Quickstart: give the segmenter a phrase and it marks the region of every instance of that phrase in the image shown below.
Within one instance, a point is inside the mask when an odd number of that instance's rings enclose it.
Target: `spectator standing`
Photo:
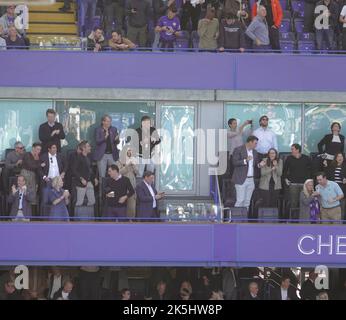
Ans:
[[[63,190],[63,181],[61,176],[56,176],[52,181],[52,185],[48,192],[48,199],[51,204],[50,213],[51,220],[65,221],[69,221],[69,214],[67,206],[70,201],[70,195],[68,190]]]
[[[124,157],[121,156],[117,162],[116,163],[119,169],[119,173],[129,179],[131,184],[134,190],[136,187],[136,177],[138,174],[138,160],[135,156],[134,158],[133,152],[131,148],[126,148],[128,149],[122,149],[127,152],[125,153],[124,151]],[[136,194],[131,195],[133,196],[128,197],[127,202],[127,217],[130,218],[134,218],[136,213]]]
[[[136,46],[135,44],[128,39],[122,36],[122,34],[118,33],[115,31],[113,31],[111,35],[112,35],[111,39],[109,39],[108,44],[111,49],[115,51],[123,51],[135,48]]]
[[[305,223],[310,220],[311,221],[316,221],[320,219],[320,208],[319,197],[318,193],[314,190],[314,181],[311,179],[307,179],[304,184],[303,189],[300,194],[300,214],[299,218],[300,220],[304,220],[304,224]]]
[[[316,300],[316,299],[318,295],[319,291],[320,290],[316,289],[315,282],[316,277],[317,279],[317,274],[313,271],[311,271],[310,270],[308,279],[302,284],[301,292],[300,293],[302,300]]]
[[[224,296],[225,300],[237,300],[237,286],[238,288],[237,279],[237,270],[233,268],[225,268],[222,273],[222,289],[224,293]]]
[[[279,30],[283,17],[283,13],[281,5],[279,0],[260,0],[253,4],[252,11],[252,15],[254,18],[257,14],[257,10],[259,3],[266,8],[266,19],[268,26],[269,36],[271,48],[274,50],[280,50],[280,43]]]
[[[155,29],[155,31],[160,33],[160,41],[159,39],[160,48],[169,48],[173,49],[174,48],[177,36],[179,36],[180,26],[180,21],[177,15],[177,9],[173,6],[174,7],[169,7],[167,11],[167,15],[160,18]]]
[[[278,146],[276,134],[270,129],[268,128],[269,122],[269,118],[265,115],[259,119],[259,123],[260,127],[253,131],[253,135],[257,137],[258,139],[258,143],[256,149],[259,155],[260,160],[268,154],[269,149],[274,148],[272,149],[278,150]]]
[[[236,50],[242,52],[244,52],[246,46],[244,29],[242,23],[232,14],[227,14],[226,18],[222,19],[220,23],[219,32],[219,36],[218,41],[219,51],[223,52],[225,50]]]
[[[267,157],[263,159],[265,165],[261,169],[261,176],[259,186],[261,197],[263,200],[262,207],[278,207],[278,201],[280,190],[282,189],[281,178],[283,170],[283,161],[279,157],[277,150],[271,147],[268,152]]]
[[[255,188],[254,178],[255,174],[255,169],[265,166],[265,161],[259,162],[258,157],[257,151],[255,149],[257,145],[258,138],[254,136],[249,136],[245,145],[236,148],[233,153],[233,162],[234,170],[233,174],[232,179],[235,184],[236,192],[236,202],[235,207],[245,207],[249,209],[252,194]]]
[[[182,25],[182,29],[185,30],[189,30],[189,24],[191,18],[191,31],[196,31],[198,27],[198,23],[201,13],[201,3],[203,3],[203,0],[183,0],[182,11],[182,20],[181,18]]]
[[[318,184],[316,187],[316,190],[319,196],[320,196],[322,208],[321,209],[321,220],[330,220],[341,221],[341,209],[340,200],[344,198],[344,195],[341,189],[337,183],[332,181],[327,180],[326,174],[324,172],[316,173],[316,177]]]
[[[100,297],[101,280],[100,273],[100,267],[96,266],[83,266],[80,268],[79,281],[79,291],[80,299],[83,300],[98,300]]]
[[[110,35],[113,29],[112,24],[113,26],[113,22],[115,22],[115,30],[119,33],[123,34],[124,32],[124,25],[123,25],[125,13],[125,1],[123,0],[104,0],[104,10],[105,26],[105,30],[107,35]]]
[[[11,216],[15,217],[14,221],[15,220],[21,220],[25,218],[25,220],[30,221],[25,217],[30,217],[32,212],[31,208],[31,204],[35,195],[27,189],[25,178],[22,176],[18,176],[17,181],[17,188],[13,184],[9,198],[9,202],[11,205]]]
[[[309,33],[314,33],[315,29],[314,25],[315,19],[315,11],[316,3],[320,1],[321,0],[304,0],[304,30],[302,31]]]
[[[226,17],[230,15],[237,18],[244,28],[246,28],[250,23],[251,19],[251,15],[249,1],[247,0],[225,0],[224,4],[223,13],[223,17]]]
[[[334,50],[335,46],[334,43],[334,39],[335,29],[337,25],[339,16],[338,7],[336,3],[332,0],[323,0],[316,3],[315,13],[315,17],[316,23],[315,21],[316,46],[316,50],[322,50],[323,46],[323,41],[326,40],[326,47],[330,50]],[[318,10],[316,9],[322,6],[324,7],[323,11]],[[321,23],[319,17],[321,13],[323,18]]]
[[[344,148],[345,138],[344,136],[340,134],[341,130],[341,125],[337,122],[333,122],[331,126],[331,132],[333,133],[325,135],[318,144],[318,150],[319,154],[325,154],[327,160],[333,160],[335,155],[338,153],[342,153],[344,152]]]
[[[93,28],[94,26],[94,19],[96,11],[97,1],[98,0],[81,0],[79,9],[80,11],[79,16],[80,14],[80,23],[82,30],[82,35],[83,37],[89,34]]]
[[[161,280],[162,281],[159,281],[156,287],[156,292],[153,294],[152,299],[153,300],[159,300],[161,301],[166,300],[170,300],[170,298],[167,292],[167,284],[165,281]]]
[[[154,185],[154,181],[155,177],[153,172],[145,171],[143,177],[143,181],[136,186],[137,203],[136,204],[136,216],[140,218],[159,218],[159,213],[158,209],[157,202],[164,197],[165,193],[163,192],[157,192]]]
[[[298,208],[299,206],[300,193],[302,192],[304,182],[312,177],[312,164],[311,159],[307,156],[301,153],[302,149],[299,144],[293,144],[291,147],[291,155],[287,157],[284,164],[283,175],[284,180],[288,190],[285,194],[287,200],[289,200],[290,208]],[[290,217],[298,220],[298,215],[294,214]]]
[[[290,279],[288,276],[283,276],[281,280],[281,286],[272,290],[272,295],[271,300],[298,300],[298,298],[295,292],[295,289],[291,286]]]
[[[9,27],[15,24],[15,21],[16,17],[15,10],[16,6],[14,5],[9,5],[8,7],[7,5],[6,13],[0,17],[0,26],[2,26],[4,35],[8,35],[9,31]],[[19,29],[21,30],[17,30],[22,36],[24,33],[24,29]]]
[[[56,122],[56,114],[55,110],[49,108],[46,112],[47,122],[44,123],[40,125],[39,130],[39,138],[42,143],[42,152],[44,153],[48,151],[48,147],[49,143],[55,144],[57,147],[57,152],[61,152],[61,139],[65,139],[65,135],[62,124],[58,122]]]
[[[73,0],[65,0],[63,1],[64,3],[63,7],[59,8],[59,11],[63,12],[66,13],[64,12],[69,12],[71,9],[71,1]]]
[[[57,291],[54,295],[53,300],[76,300],[78,299],[73,289],[74,289],[74,285],[71,280],[66,280],[68,281],[65,281],[62,288]]]
[[[148,1],[138,0],[128,0],[126,8],[126,14],[128,18],[128,25],[127,36],[133,43],[137,44],[141,47],[146,47],[147,43],[148,21],[152,16],[152,11],[150,5]]]
[[[106,44],[105,42],[105,38],[104,38],[102,29],[98,27],[96,27],[90,34],[88,37],[87,42],[87,50],[89,51],[98,52],[103,51]]]
[[[60,271],[62,270],[57,267],[52,267],[51,272],[48,277],[48,288],[47,299],[51,300],[53,299],[56,292],[57,292],[62,288],[64,283],[68,280],[68,279],[69,278]]]
[[[217,18],[215,18],[215,9],[212,7],[207,9],[207,12],[205,18],[200,20],[198,24],[199,46],[200,49],[208,49],[213,50],[217,49],[218,45],[217,44],[217,40],[219,36],[219,22]]]
[[[270,49],[270,45],[269,30],[268,25],[266,19],[266,8],[263,6],[259,6],[259,8],[256,17],[254,17],[252,21],[246,30],[246,35],[253,40],[253,49],[258,50],[266,50]]]
[[[96,146],[94,154],[94,159],[97,163],[99,175],[101,177],[106,177],[107,167],[115,163],[119,158],[119,151],[117,147],[119,143],[119,134],[117,128],[112,126],[112,118],[108,115],[104,115],[102,118],[100,127],[96,128],[95,133]]]
[[[339,18],[339,22],[342,23],[342,50],[345,51],[346,51],[346,6],[345,4],[342,8]]]
[[[134,190],[129,179],[119,173],[119,168],[115,165],[111,165],[108,170],[109,178],[108,176],[105,180],[104,190],[106,198],[106,203],[104,215],[108,217],[117,218],[125,218],[127,215],[127,200],[134,195]]]

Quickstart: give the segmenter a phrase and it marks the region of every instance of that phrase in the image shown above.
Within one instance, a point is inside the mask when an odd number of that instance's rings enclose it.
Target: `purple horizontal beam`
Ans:
[[[5,265],[21,264],[42,265],[119,265],[134,266],[138,265],[183,266],[207,266],[314,266],[320,264],[342,267],[346,267],[346,235],[344,226],[317,225],[257,224],[204,224],[133,223],[31,223],[0,223],[0,264]]]
[[[100,88],[189,89],[267,90],[280,91],[346,91],[346,83],[343,78],[346,73],[346,55],[309,55],[264,53],[260,54],[250,53],[244,54],[232,53],[184,52],[180,53],[146,52],[119,53],[105,52],[101,53],[70,51],[44,51],[10,50],[0,52],[1,70],[0,87],[18,86],[29,87]]]

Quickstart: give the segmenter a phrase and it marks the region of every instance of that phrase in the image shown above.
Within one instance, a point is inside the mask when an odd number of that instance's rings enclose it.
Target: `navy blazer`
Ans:
[[[105,137],[105,132],[102,126],[101,126],[95,129],[95,137],[96,145],[93,157],[94,161],[100,161],[105,153],[107,145]],[[111,141],[112,153],[114,161],[117,161],[119,158],[119,151],[117,147],[119,143],[119,139],[115,141],[115,138],[118,134],[117,128],[113,127],[109,127],[109,132]]]
[[[43,176],[48,176],[50,164],[50,160],[47,151],[47,153],[42,154],[40,158],[42,163],[45,163],[45,165],[43,168],[42,166]],[[57,153],[57,161],[59,169],[59,173],[65,172],[66,173],[67,168],[67,164],[64,158],[61,153]]]
[[[155,212],[156,214],[157,208],[153,210],[153,198],[146,184],[142,180],[136,187],[136,216],[139,217],[156,217]],[[153,185],[152,186],[155,195],[157,195],[157,191]],[[158,205],[158,200],[156,200],[156,204]]]

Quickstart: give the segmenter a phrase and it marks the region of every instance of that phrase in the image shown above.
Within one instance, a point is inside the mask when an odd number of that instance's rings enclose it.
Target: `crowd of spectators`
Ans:
[[[330,300],[345,300],[346,294],[346,282],[342,285],[342,277],[330,284],[329,290],[318,290],[315,286],[315,280],[318,275],[312,271],[307,271],[308,276],[302,278],[300,282],[296,275],[288,268],[277,269],[264,278],[261,269],[253,268],[216,268],[212,269],[196,268],[150,268],[141,277],[144,284],[131,287],[130,278],[130,268],[83,266],[84,267],[65,268],[59,267],[39,268],[35,286],[31,285],[27,290],[17,290],[14,285],[15,277],[13,270],[3,273],[0,277],[0,300]]]
[[[341,126],[338,122],[331,123],[331,133],[324,136],[318,144],[318,153],[309,156],[302,154],[302,146],[296,142],[291,145],[291,152],[280,153],[278,146],[276,133],[269,126],[269,118],[264,115],[259,120],[260,127],[252,131],[252,120],[248,120],[238,126],[236,119],[232,118],[228,120],[228,156],[229,162],[227,176],[231,179],[235,189],[233,193],[233,202],[230,206],[247,208],[249,218],[258,218],[258,208],[277,208],[279,216],[284,219],[302,220],[315,223],[319,220],[339,222],[345,219],[345,202],[344,197],[346,185],[344,146],[345,139],[341,133]],[[251,215],[249,209],[252,200],[253,205]],[[245,144],[242,140],[247,135]]]

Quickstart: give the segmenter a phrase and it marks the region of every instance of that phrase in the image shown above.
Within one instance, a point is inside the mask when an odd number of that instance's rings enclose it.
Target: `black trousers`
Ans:
[[[271,27],[269,29],[269,36],[270,44],[273,50],[280,50],[279,31],[279,29]]]
[[[197,30],[201,12],[201,5],[196,5],[196,7],[193,7],[190,2],[187,2],[183,5],[182,10],[182,18],[181,20],[182,30],[188,30],[188,25],[191,17],[192,32],[193,31]]]
[[[87,272],[82,270],[80,271],[79,282],[79,296],[81,300],[98,300],[100,295],[101,281],[100,274],[99,270],[98,272]]]
[[[304,30],[302,31],[312,33],[314,32],[314,25],[315,17],[314,12],[316,3],[310,3],[305,1],[304,4]]]
[[[346,28],[343,28],[342,33],[342,50],[346,51]]]

